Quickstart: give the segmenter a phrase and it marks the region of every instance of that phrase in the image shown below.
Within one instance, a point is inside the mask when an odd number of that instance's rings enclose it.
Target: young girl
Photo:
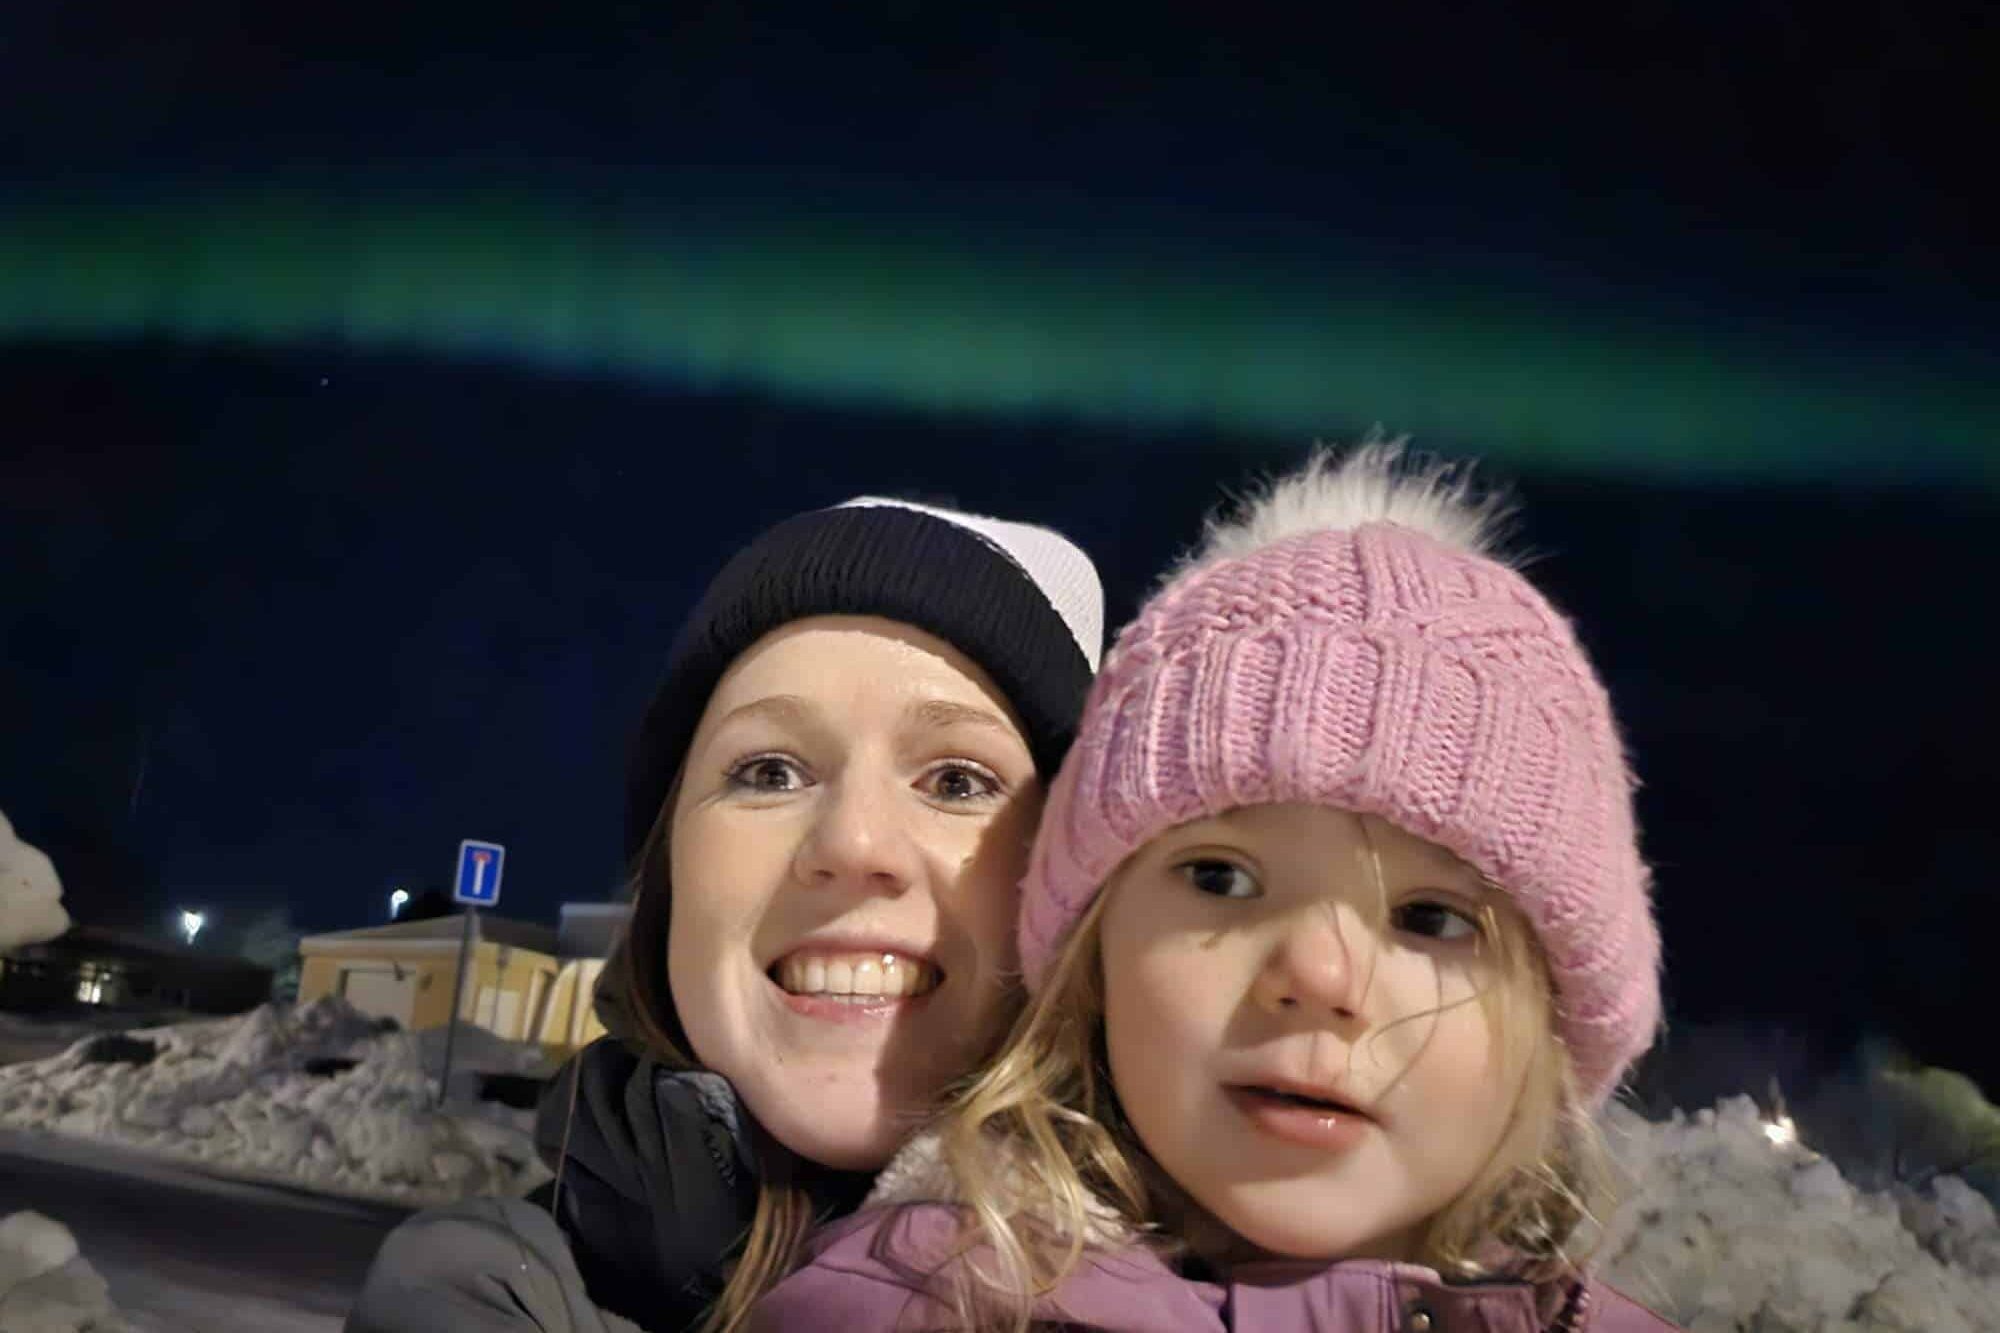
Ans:
[[[1118,638],[1049,798],[1024,889],[1019,946],[1031,1001],[999,1058],[878,1179],[871,1208],[822,1235],[813,1258],[754,1311],[753,1328],[1276,1329],[1630,1333],[1671,1327],[1585,1275],[1577,1233],[1603,1203],[1592,1116],[1652,1037],[1659,1018],[1658,941],[1633,821],[1630,778],[1606,695],[1565,619],[1492,549],[1496,510],[1446,469],[1406,469],[1395,447],[1369,446],[1337,465],[1320,458],[1210,533]]]

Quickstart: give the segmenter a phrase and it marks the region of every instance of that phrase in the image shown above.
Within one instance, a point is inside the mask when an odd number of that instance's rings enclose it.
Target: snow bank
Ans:
[[[115,1142],[201,1165],[211,1171],[364,1198],[424,1205],[479,1194],[520,1194],[547,1177],[531,1147],[532,1113],[466,1100],[442,1114],[433,1109],[443,1034],[388,1032],[341,1000],[331,997],[295,1007],[268,1005],[238,1017],[132,1030],[119,1042],[122,1059],[104,1060],[106,1037],[85,1038],[54,1057],[0,1068],[0,1126]],[[454,1056],[454,1088],[461,1088],[459,1071],[538,1072],[542,1055],[477,1030],[461,1030]]]
[[[59,1018],[0,1011],[0,1066],[45,1058],[61,1053],[81,1039],[101,1033],[127,1031],[134,1023],[133,1015],[112,1010],[82,1009]],[[195,1017],[192,1013],[177,1012],[157,1017],[156,1022],[186,1021]]]
[[[1696,1333],[1992,1333],[2000,1328],[2000,1230],[1992,1203],[1955,1177],[1941,1177],[1922,1191],[1861,1191],[1845,1180],[1833,1162],[1794,1142],[1773,1141],[1772,1127],[1749,1097],[1736,1097],[1695,1114],[1652,1123],[1623,1107],[1611,1108],[1607,1128],[1614,1152],[1632,1179],[1630,1204],[1615,1218],[1598,1255],[1606,1280]]]
[[[0,1068],[0,1125],[117,1142],[198,1164],[214,1172],[276,1181],[324,1192],[422,1205],[477,1194],[520,1194],[547,1178],[530,1144],[532,1113],[472,1100],[479,1073],[545,1074],[541,1051],[463,1028],[455,1045],[452,1113],[432,1110],[445,1033],[387,1032],[337,998],[297,1007],[267,1006],[244,1016],[134,1030],[114,1053],[95,1035],[48,1059]],[[1654,1123],[1621,1106],[1607,1113],[1607,1135],[1630,1183],[1631,1203],[1614,1218],[1598,1253],[1608,1280],[1697,1333],[2000,1333],[2000,1228],[1992,1202],[1958,1177],[1940,1176],[1919,1189],[1858,1189],[1829,1159],[1778,1135],[1748,1097]],[[56,1224],[12,1219],[0,1225],[0,1289],[41,1282],[80,1309],[102,1288]],[[14,1333],[14,1307],[0,1303],[0,1327]],[[51,1329],[124,1328],[124,1324],[56,1324]]]
[[[50,859],[36,848],[18,839],[4,813],[0,813],[0,951],[57,937],[69,929],[70,920],[60,902],[61,887]]]
[[[106,1283],[81,1256],[72,1233],[59,1223],[35,1212],[20,1212],[0,1219],[0,1328],[10,1333],[123,1333],[131,1327],[119,1317],[109,1297]]]

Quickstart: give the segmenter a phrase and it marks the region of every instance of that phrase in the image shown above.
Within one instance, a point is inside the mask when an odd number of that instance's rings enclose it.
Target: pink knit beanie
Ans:
[[[1402,469],[1398,447],[1374,445],[1335,465],[1322,458],[1271,490],[1239,524],[1212,530],[1206,550],[1162,587],[1118,638],[1095,681],[1077,739],[1052,786],[1023,892],[1019,947],[1028,985],[1036,989],[1065,937],[1119,863],[1168,827],[1258,803],[1311,802],[1378,816],[1452,851],[1513,897],[1537,933],[1555,983],[1558,1025],[1588,1100],[1601,1104],[1652,1040],[1659,1020],[1659,943],[1631,808],[1633,784],[1605,693],[1567,622],[1522,576],[1486,551],[1492,509],[1468,502],[1465,484],[1444,471]]]

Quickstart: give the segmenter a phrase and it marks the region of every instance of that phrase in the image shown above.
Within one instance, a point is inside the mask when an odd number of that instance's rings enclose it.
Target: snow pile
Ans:
[[[61,886],[49,858],[31,845],[18,839],[4,813],[0,813],[0,952],[57,937],[69,929],[70,919],[61,904]]]
[[[1654,1124],[1621,1106],[1608,1112],[1607,1130],[1614,1152],[1632,1179],[1631,1202],[1615,1220],[1598,1253],[1601,1270],[1609,1282],[1696,1333],[1946,1333],[2000,1330],[2000,1230],[1992,1203],[1958,1179],[1940,1176],[1921,1193],[1859,1190],[1845,1180],[1833,1162],[1788,1139],[1746,1096]]]
[[[450,1100],[477,1100],[482,1076],[490,1074],[553,1076],[554,1068],[542,1048],[534,1042],[511,1042],[479,1027],[461,1023],[453,1040]],[[435,1076],[443,1067],[447,1030],[441,1027],[410,1034],[419,1062]]]
[[[0,1011],[0,1066],[45,1058],[61,1053],[81,1039],[101,1033],[125,1031],[133,1025],[133,1015],[110,1010],[81,1009],[59,1018]],[[195,1017],[192,1013],[175,1011],[152,1018],[155,1023],[187,1021]]]
[[[240,1017],[191,1022],[86,1039],[47,1059],[0,1068],[0,1126],[116,1142],[203,1165],[208,1170],[351,1196],[424,1204],[483,1194],[521,1194],[546,1178],[531,1143],[532,1112],[463,1100],[445,1114],[433,1110],[443,1034],[390,1032],[337,998],[294,1007],[267,1005]],[[481,1072],[538,1073],[541,1053],[462,1028],[454,1054],[454,1091]]]
[[[12,1333],[123,1333],[131,1327],[119,1317],[109,1297],[106,1283],[81,1256],[72,1234],[59,1223],[35,1212],[20,1212],[0,1219],[0,1328]]]

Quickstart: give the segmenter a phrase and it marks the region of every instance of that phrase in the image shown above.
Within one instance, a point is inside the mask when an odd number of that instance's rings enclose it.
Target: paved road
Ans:
[[[327,1199],[276,1188],[216,1180],[113,1147],[0,1131],[0,1215],[31,1208],[64,1223],[75,1234],[86,1259],[108,1280],[113,1298],[134,1324],[159,1333],[335,1333],[383,1235],[405,1215],[399,1210]]]

